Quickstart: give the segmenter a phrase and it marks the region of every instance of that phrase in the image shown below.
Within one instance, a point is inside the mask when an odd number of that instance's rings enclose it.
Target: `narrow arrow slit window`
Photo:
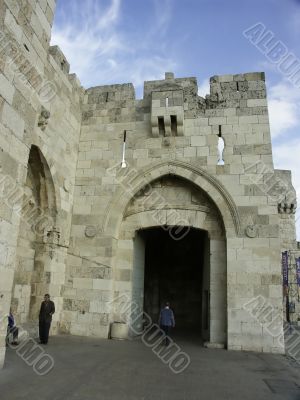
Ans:
[[[225,142],[222,136],[222,128],[220,124],[219,126],[218,143],[218,161],[217,165],[224,165],[225,163],[223,158],[223,154],[225,146]]]
[[[123,141],[123,150],[122,161],[121,166],[122,168],[126,168],[127,166],[125,159],[126,147],[126,138],[127,134],[126,130],[124,130]]]

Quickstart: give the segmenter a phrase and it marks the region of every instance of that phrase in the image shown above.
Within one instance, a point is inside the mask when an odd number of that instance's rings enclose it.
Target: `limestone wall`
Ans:
[[[7,314],[13,297],[12,307],[18,324],[23,323],[32,289],[36,300],[36,311],[33,323],[35,327],[39,303],[46,289],[51,294],[57,305],[57,313],[54,319],[53,329],[55,331],[62,303],[61,296],[61,286],[65,280],[65,260],[69,237],[74,182],[81,120],[80,103],[83,92],[79,83],[74,75],[69,75],[67,70],[57,61],[56,52],[49,49],[50,36],[55,4],[54,0],[14,1],[5,0],[0,3],[0,141],[1,189],[0,226],[0,303],[1,317]],[[36,146],[43,158],[44,167],[37,173],[39,182],[45,181],[48,188],[47,196],[55,198],[55,203],[51,207],[53,224],[49,223],[33,243],[30,239],[34,226],[34,211],[41,212],[31,199],[30,190],[37,190],[41,199],[40,188],[31,188],[26,185],[29,155],[32,145]],[[39,280],[30,282],[41,286],[19,283],[13,284],[15,270],[24,271],[23,276],[19,276],[21,282],[29,275],[35,272],[38,260],[41,270]],[[6,320],[1,323],[0,363],[3,361]],[[31,214],[26,214],[21,204],[29,206]],[[23,258],[16,258],[17,246]],[[51,195],[51,186],[54,191]],[[40,255],[38,249],[42,249]]]

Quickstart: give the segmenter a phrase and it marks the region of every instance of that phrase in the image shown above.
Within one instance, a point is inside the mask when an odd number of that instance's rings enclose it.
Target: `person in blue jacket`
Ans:
[[[169,345],[169,337],[171,330],[171,329],[175,327],[175,321],[174,314],[168,302],[166,302],[160,313],[159,320],[159,324],[165,335],[165,338],[164,343],[166,346]]]
[[[12,313],[12,312],[11,308],[8,317],[8,323],[6,340],[6,344],[10,343],[9,342],[9,335],[12,334],[13,338],[12,345],[18,345],[18,329],[15,323],[14,317]]]

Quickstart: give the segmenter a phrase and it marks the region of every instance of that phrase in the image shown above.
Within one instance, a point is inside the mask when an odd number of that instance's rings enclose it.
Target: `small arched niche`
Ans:
[[[23,324],[32,320],[36,320],[40,301],[43,295],[47,290],[49,282],[49,272],[45,271],[41,255],[44,250],[45,244],[45,239],[56,223],[56,217],[57,213],[55,191],[50,169],[46,160],[39,148],[33,144],[30,150],[27,167],[27,174],[25,184],[21,190],[18,211],[20,219],[20,223],[17,247],[16,264],[14,279],[13,297],[11,306],[18,322]]]

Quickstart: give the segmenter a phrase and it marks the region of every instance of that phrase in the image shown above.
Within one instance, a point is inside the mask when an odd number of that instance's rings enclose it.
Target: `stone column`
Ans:
[[[210,242],[210,347],[224,347],[226,344],[226,311],[227,307],[226,296],[227,289],[226,276],[226,267],[227,263],[225,239],[212,239]]]
[[[134,251],[133,265],[132,278],[132,314],[131,319],[133,320],[132,327],[134,329],[133,336],[137,332],[142,330],[142,316],[144,304],[144,283],[145,261],[145,242],[140,235],[136,234],[136,235],[133,241]]]

